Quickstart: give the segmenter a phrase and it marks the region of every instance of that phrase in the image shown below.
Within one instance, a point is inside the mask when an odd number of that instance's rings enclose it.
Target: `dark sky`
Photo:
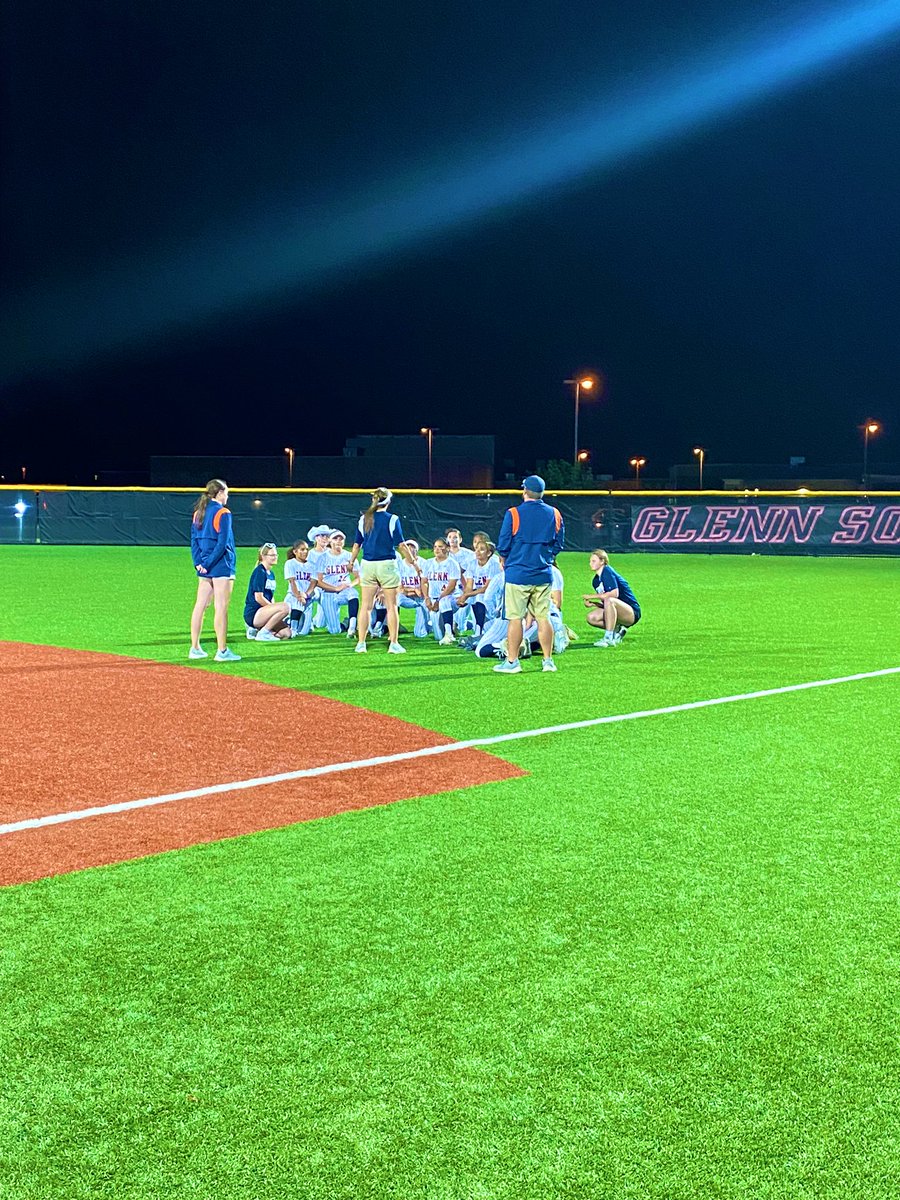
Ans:
[[[886,423],[872,460],[900,460],[900,287],[900,3],[828,4],[682,0],[667,13],[657,1],[635,0],[611,12],[594,0],[419,3],[334,0],[246,3],[13,0],[7,7],[3,151],[3,357],[0,399],[0,468],[28,463],[30,478],[73,478],[102,468],[141,468],[152,453],[332,453],[356,433],[413,432],[421,425],[498,435],[499,457],[525,467],[538,458],[571,454],[573,401],[562,380],[581,369],[598,369],[608,381],[602,402],[584,410],[582,432],[598,470],[625,473],[628,456],[642,453],[660,474],[702,441],[713,460],[784,462],[790,454],[846,463],[860,458],[859,422],[871,414]],[[759,46],[791,52],[829,18],[858,10],[843,53],[734,107],[730,99]],[[706,70],[720,110],[613,156],[608,124],[651,102],[671,115],[681,88]],[[486,162],[461,213],[450,219],[455,183]],[[885,33],[864,46],[850,43],[874,13]],[[552,175],[553,161],[577,144],[578,169]],[[595,136],[573,132],[592,119],[600,123]]]

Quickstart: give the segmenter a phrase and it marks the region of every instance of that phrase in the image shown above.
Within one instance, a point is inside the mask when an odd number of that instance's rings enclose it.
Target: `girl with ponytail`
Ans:
[[[191,638],[190,659],[202,659],[209,656],[200,644],[204,615],[211,602],[215,607],[214,624],[218,648],[215,657],[216,662],[240,661],[240,657],[227,647],[228,608],[235,580],[236,556],[231,513],[227,507],[228,487],[222,479],[211,479],[194,507],[191,529],[191,549],[195,572],[198,579],[198,591],[191,618]]]
[[[400,575],[396,556],[398,550],[409,563],[414,564],[414,559],[405,542],[398,517],[387,512],[393,496],[389,488],[379,487],[372,492],[370,505],[360,519],[351,553],[351,568],[362,551],[360,575],[362,596],[361,609],[357,626],[357,653],[366,653],[366,638],[369,631],[370,617],[376,594],[381,591],[386,610],[389,636],[388,652],[392,654],[406,653],[399,641],[399,619],[397,596],[400,585]]]

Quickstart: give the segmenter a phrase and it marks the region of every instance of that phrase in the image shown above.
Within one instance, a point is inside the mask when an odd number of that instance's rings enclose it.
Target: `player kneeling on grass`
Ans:
[[[583,596],[583,602],[588,609],[587,620],[592,627],[605,629],[604,636],[593,644],[597,647],[604,648],[616,646],[622,641],[628,629],[641,620],[641,608],[628,582],[610,566],[607,552],[599,548],[590,555],[589,565],[595,573],[591,583],[595,592]]]
[[[313,614],[313,603],[312,599],[316,576],[309,560],[310,547],[306,540],[301,539],[294,543],[285,563],[284,576],[288,586],[285,598],[289,608],[289,619],[292,637],[307,635],[311,632]]]
[[[458,563],[450,556],[448,542],[443,538],[438,537],[433,544],[434,557],[426,562],[422,578],[427,582],[426,606],[431,616],[435,639],[442,645],[453,645],[455,641],[452,628],[455,606],[453,598],[454,593],[461,580],[461,572]]]
[[[398,594],[398,608],[415,609],[414,628],[414,636],[418,638],[427,638],[429,631],[429,615],[423,594],[422,578],[425,570],[425,562],[419,556],[419,545],[413,540],[407,539],[406,544],[412,558],[410,562],[398,555],[398,566],[401,584]]]
[[[273,641],[290,637],[289,616],[289,607],[287,603],[273,603],[276,581],[273,568],[277,563],[278,553],[274,543],[265,543],[259,548],[257,565],[251,575],[245,600],[244,615],[247,637],[259,641]]]
[[[339,530],[333,530],[326,550],[317,561],[318,576],[317,581],[328,634],[336,635],[341,632],[340,609],[346,605],[348,612],[347,637],[355,640],[359,607],[359,596],[352,584],[356,574],[350,553],[345,550],[345,534]]]

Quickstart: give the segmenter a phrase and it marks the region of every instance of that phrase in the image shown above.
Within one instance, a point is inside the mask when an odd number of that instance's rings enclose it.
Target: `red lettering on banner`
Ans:
[[[703,528],[696,540],[698,542],[705,542],[726,543],[732,540],[735,530],[728,527],[728,522],[739,519],[741,510],[737,507],[707,508],[708,515]]]
[[[881,512],[872,535],[872,541],[879,544],[893,544],[900,543],[900,506],[887,506]]]
[[[875,512],[875,506],[851,506],[842,509],[838,522],[840,528],[832,535],[831,544],[859,544],[868,540],[870,521]]]
[[[816,524],[824,511],[824,506],[810,506],[804,509],[799,506],[786,506],[780,510],[783,515],[780,526],[770,539],[771,544],[784,544],[790,536],[795,544],[801,544],[807,542],[812,534]]]
[[[741,516],[740,523],[731,541],[735,543],[744,543],[750,534],[754,543],[766,543],[781,510],[777,508],[770,508],[762,509],[757,506],[749,506],[741,510]]]
[[[631,537],[633,542],[646,543],[654,543],[664,539],[666,528],[671,516],[671,510],[666,507],[654,507],[650,506],[641,509],[634,524]]]

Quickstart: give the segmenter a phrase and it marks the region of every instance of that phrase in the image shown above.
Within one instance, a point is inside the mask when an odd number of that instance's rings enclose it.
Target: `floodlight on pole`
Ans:
[[[288,447],[284,447],[284,452],[288,457],[288,473],[289,477],[288,486],[293,488],[293,472],[295,451],[294,448]]]
[[[643,457],[635,457],[630,460],[630,464],[635,470],[635,475],[636,487],[640,487],[640,472],[642,467],[646,465],[647,460]]]
[[[864,490],[868,490],[868,452],[870,436],[880,433],[882,426],[877,420],[867,419],[863,426],[864,436],[863,477],[862,481]]]
[[[434,427],[420,427],[420,434],[427,438],[427,457],[428,485],[429,491],[432,487],[433,481],[433,437],[436,430]]]
[[[705,448],[698,446],[693,448],[693,454],[698,457],[699,467],[699,488],[702,492],[704,485],[703,478],[704,472]]]
[[[583,375],[564,380],[565,384],[573,386],[575,403],[574,408],[574,447],[573,458],[576,465],[579,460],[579,424],[580,402],[582,392],[591,393],[597,385],[597,379],[590,375]]]

